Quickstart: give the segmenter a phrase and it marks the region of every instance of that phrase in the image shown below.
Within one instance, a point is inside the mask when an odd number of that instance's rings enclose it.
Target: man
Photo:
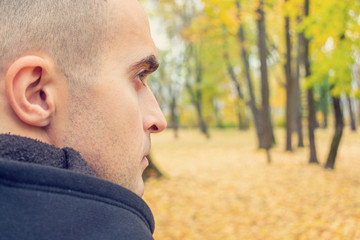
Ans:
[[[0,109],[1,113],[0,136],[0,239],[152,239],[154,221],[150,210],[141,198],[144,190],[142,174],[148,163],[147,159],[150,149],[150,134],[159,132],[166,128],[166,121],[147,83],[147,76],[157,69],[156,48],[151,38],[147,17],[137,0],[0,0]]]

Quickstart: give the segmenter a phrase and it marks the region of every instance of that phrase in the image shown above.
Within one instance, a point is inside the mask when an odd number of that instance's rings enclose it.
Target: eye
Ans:
[[[142,81],[140,82],[144,85],[142,86],[146,86],[146,85],[144,81],[146,79],[147,75],[147,71],[143,71],[139,73],[136,78],[138,79],[136,80]]]

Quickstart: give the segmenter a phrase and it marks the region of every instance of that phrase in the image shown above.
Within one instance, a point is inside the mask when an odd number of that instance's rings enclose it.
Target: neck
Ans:
[[[45,143],[52,144],[52,142],[49,137],[45,128],[43,128],[35,127],[25,123],[17,117],[15,113],[11,110],[10,113],[7,110],[2,116],[2,121],[0,124],[0,134],[9,134],[21,136],[39,140]]]
[[[61,149],[49,144],[37,140],[14,135],[6,134],[0,134],[0,157],[6,160],[9,160],[36,164],[66,169],[76,172],[88,175],[95,176],[95,172],[89,167],[85,160],[81,157],[79,153],[74,150],[70,148],[63,148]]]

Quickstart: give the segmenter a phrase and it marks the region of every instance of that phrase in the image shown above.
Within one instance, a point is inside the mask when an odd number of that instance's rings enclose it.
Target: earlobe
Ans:
[[[28,124],[37,127],[44,127],[49,125],[54,109],[54,105],[52,91],[50,72],[50,64],[44,59],[37,56],[28,56],[17,59],[9,68],[5,77],[5,85],[7,97],[12,108],[20,120]]]

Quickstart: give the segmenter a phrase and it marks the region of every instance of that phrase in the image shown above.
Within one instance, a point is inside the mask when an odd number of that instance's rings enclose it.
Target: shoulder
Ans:
[[[0,239],[152,239],[152,234],[154,230],[154,221],[150,209],[142,199],[130,191],[118,185],[96,178],[61,169],[32,164],[4,160],[0,160],[0,209],[2,213],[0,219]]]

